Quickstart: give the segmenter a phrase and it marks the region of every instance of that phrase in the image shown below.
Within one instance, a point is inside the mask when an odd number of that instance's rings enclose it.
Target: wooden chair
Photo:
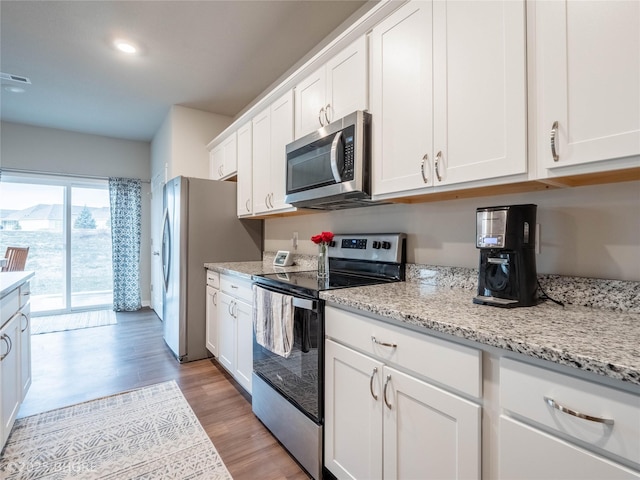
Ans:
[[[23,271],[25,267],[27,257],[29,249],[29,247],[22,248],[20,247],[7,247],[5,255],[7,262],[6,266],[2,268],[2,272]]]

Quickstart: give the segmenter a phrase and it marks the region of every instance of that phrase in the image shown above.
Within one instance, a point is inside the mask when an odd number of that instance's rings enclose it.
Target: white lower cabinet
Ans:
[[[2,446],[8,437],[18,412],[22,399],[21,377],[20,370],[21,365],[20,352],[20,324],[21,316],[16,313],[0,330],[0,362],[2,394],[1,405],[2,433]]]
[[[427,356],[434,345],[427,340],[424,345],[409,345],[400,337],[381,339],[394,333],[375,320],[328,307],[325,312],[327,335],[325,357],[325,467],[338,478],[372,479],[465,478],[481,478],[481,407],[477,404],[429,383],[420,377],[420,371],[414,375],[401,370],[407,369],[402,363],[390,365],[391,351],[398,351],[398,358],[405,358],[424,349]],[[339,332],[343,329],[348,316],[371,323],[371,327],[380,335],[377,339],[367,331],[360,331],[380,354],[366,355],[355,350],[349,334],[341,338]],[[421,349],[412,353],[408,347]]]
[[[219,322],[218,317],[218,310],[219,290],[207,284],[206,291],[206,347],[216,359],[218,356],[218,326]]]
[[[565,479],[640,479],[640,395],[634,394],[503,357],[500,362],[500,404],[502,411],[499,421],[499,478],[506,479],[560,478]]]
[[[30,282],[26,281],[19,286],[2,297],[0,301],[0,310],[1,314],[0,323],[0,449],[1,451],[10,433],[19,410],[31,384],[31,358],[30,291]]]
[[[217,313],[218,361],[235,379],[241,386],[251,393],[251,383],[253,359],[253,334],[252,311],[252,299],[251,282],[240,280],[236,277],[222,275],[220,281],[220,290],[218,294]]]

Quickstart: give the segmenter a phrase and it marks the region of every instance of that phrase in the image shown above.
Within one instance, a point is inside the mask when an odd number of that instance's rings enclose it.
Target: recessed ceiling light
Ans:
[[[8,86],[4,86],[4,90],[11,93],[24,93],[25,91],[25,89],[21,87],[17,86],[7,85]]]
[[[124,53],[132,55],[138,52],[138,50],[136,46],[130,42],[123,40],[117,40],[115,41],[114,42],[114,46],[120,51]]]

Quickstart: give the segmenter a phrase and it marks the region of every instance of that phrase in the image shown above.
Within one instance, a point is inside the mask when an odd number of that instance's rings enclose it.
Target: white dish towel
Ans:
[[[269,291],[253,284],[253,320],[254,332],[257,343],[272,352],[283,357],[288,358],[293,348],[294,338],[294,323],[293,318],[294,314],[293,297],[291,296]]]

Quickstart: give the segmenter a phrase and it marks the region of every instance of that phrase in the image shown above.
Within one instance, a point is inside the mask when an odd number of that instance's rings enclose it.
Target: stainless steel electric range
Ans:
[[[406,248],[406,234],[397,233],[393,234],[370,234],[336,235],[329,247],[329,278],[319,279],[316,271],[286,272],[253,276],[254,287],[289,296],[293,307],[293,347],[287,357],[274,353],[256,342],[254,337],[252,395],[252,407],[255,414],[308,472],[315,479],[322,479],[323,447],[324,396],[324,301],[320,299],[320,291],[400,281],[405,280]]]

